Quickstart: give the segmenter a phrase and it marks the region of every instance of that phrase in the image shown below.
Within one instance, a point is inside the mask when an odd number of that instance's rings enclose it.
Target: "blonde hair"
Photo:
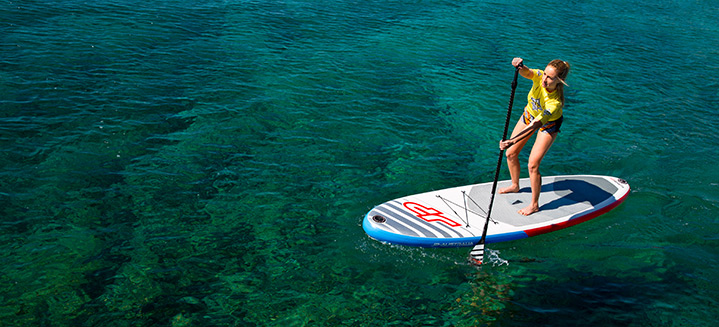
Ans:
[[[564,104],[564,94],[563,89],[566,84],[568,86],[564,79],[566,79],[570,69],[570,64],[562,60],[556,59],[549,62],[548,66],[552,66],[556,71],[561,83],[557,85],[557,88],[560,93],[560,98]]]

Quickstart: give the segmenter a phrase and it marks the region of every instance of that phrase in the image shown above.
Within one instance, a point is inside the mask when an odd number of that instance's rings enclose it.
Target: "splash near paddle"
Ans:
[[[483,235],[493,182],[446,189],[402,197],[380,204],[369,211],[363,221],[363,228],[369,236],[381,242],[422,247],[470,247],[479,243]],[[631,189],[626,181],[616,177],[589,175],[560,176],[543,177],[540,198],[540,211],[527,216],[517,213],[531,201],[531,190],[528,177],[520,180],[520,189],[519,193],[498,194],[494,196],[491,220],[486,229],[484,244],[516,240],[555,231],[587,221],[610,211],[624,201]],[[509,180],[498,182],[498,187],[510,186]]]

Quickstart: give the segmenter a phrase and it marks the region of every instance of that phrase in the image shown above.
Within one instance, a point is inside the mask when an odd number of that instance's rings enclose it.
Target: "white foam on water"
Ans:
[[[494,266],[497,267],[495,266],[509,265],[509,264],[508,260],[503,259],[499,256],[500,252],[501,251],[497,250],[485,249],[485,264],[490,263]]]

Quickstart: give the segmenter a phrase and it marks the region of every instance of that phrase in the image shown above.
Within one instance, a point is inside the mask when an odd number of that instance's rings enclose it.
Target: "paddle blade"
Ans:
[[[485,244],[483,243],[478,243],[480,244],[476,244],[470,252],[470,256],[469,258],[470,262],[476,265],[482,265],[484,254]]]

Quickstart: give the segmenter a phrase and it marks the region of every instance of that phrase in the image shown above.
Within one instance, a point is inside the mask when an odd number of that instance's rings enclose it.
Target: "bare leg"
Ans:
[[[539,170],[540,164],[545,155],[546,154],[556,138],[558,133],[548,133],[540,132],[537,136],[536,140],[529,157],[528,167],[532,192],[532,199],[530,205],[518,211],[521,215],[529,215],[540,210],[538,202],[541,191],[542,184],[540,171]]]
[[[512,183],[509,187],[502,188],[497,191],[501,194],[508,193],[515,193],[519,191],[519,181],[521,168],[518,157],[520,152],[531,136],[530,135],[506,150],[505,155],[506,153],[508,167]],[[520,117],[512,133],[512,138],[519,133],[527,126]]]

